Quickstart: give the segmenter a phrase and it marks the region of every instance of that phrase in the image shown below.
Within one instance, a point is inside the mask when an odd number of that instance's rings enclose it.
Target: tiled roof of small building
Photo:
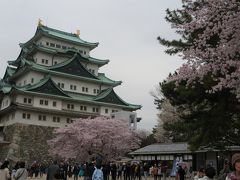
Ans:
[[[130,153],[131,155],[150,154],[168,154],[183,153],[187,153],[191,152],[188,148],[188,144],[186,142],[182,142],[180,143],[164,143],[152,144],[145,147],[139,149]]]

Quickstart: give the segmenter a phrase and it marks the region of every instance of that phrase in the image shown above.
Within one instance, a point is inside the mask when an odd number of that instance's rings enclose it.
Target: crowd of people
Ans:
[[[154,178],[154,180],[166,180],[167,174],[167,164],[158,164],[150,165],[146,163],[137,162],[127,163],[118,162],[104,163],[94,160],[90,162],[86,162],[81,164],[77,163],[70,163],[63,161],[53,161],[49,164],[43,163],[39,163],[35,161],[28,167],[25,166],[25,162],[21,161],[16,163],[15,166],[11,167],[9,165],[9,161],[6,160],[2,163],[0,163],[0,180],[25,180],[29,177],[33,178],[42,177],[45,173],[46,180],[67,180],[68,178],[72,178],[75,180],[114,180],[118,179],[123,180],[142,180],[140,179],[146,180],[150,176]],[[229,163],[225,163],[223,168],[220,172],[218,176],[216,176],[216,170],[211,166],[207,166],[204,170],[203,168],[199,169],[196,173],[191,179],[196,180],[210,180],[214,179],[223,180],[240,180],[240,153],[232,155],[232,171]],[[176,180],[184,180],[186,171],[180,166],[179,166],[176,173]]]

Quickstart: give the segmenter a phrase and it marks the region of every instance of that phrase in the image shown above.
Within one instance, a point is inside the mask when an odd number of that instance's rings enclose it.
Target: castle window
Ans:
[[[56,48],[60,48],[62,47],[58,44],[56,44]]]
[[[45,62],[45,59],[42,59],[42,64],[46,63]]]
[[[56,101],[53,101],[53,107],[56,107],[57,103]]]
[[[57,61],[54,61],[54,65],[58,64],[57,63]]]
[[[28,104],[31,104],[32,100],[33,99],[28,98]]]
[[[96,94],[96,89],[93,89],[93,93]]]
[[[74,90],[78,89],[77,88],[76,85],[73,86]]]
[[[43,120],[42,119],[42,115],[39,115],[38,118],[39,121]]]
[[[105,113],[107,114],[108,113],[108,109],[105,109]]]
[[[98,108],[93,107],[92,111],[93,109],[93,112],[98,112]]]
[[[46,116],[44,114],[42,117],[43,121],[46,121]]]
[[[62,83],[58,83],[57,85],[60,89],[61,84]]]
[[[60,117],[53,116],[53,122],[60,122]]]
[[[86,92],[88,92],[88,88],[87,87],[85,88]]]
[[[72,122],[71,121],[70,118],[67,118],[66,121],[68,123]]]
[[[46,45],[49,46],[49,42],[46,42]]]
[[[27,98],[24,98],[23,102],[26,103],[27,103]]]
[[[28,113],[23,113],[22,116],[23,119],[30,119],[30,114]],[[13,120],[13,117],[12,118]]]
[[[23,119],[26,119],[26,113],[23,113],[22,116]]]
[[[48,60],[46,58],[45,60],[45,64],[48,64]]]
[[[62,46],[62,49],[67,49],[67,47],[66,46]]]
[[[80,110],[83,111],[87,111],[87,107],[85,106],[80,106]]]
[[[11,119],[15,119],[15,113],[12,113],[11,118]]]
[[[55,47],[55,44],[54,43],[50,43],[51,48],[52,47]]]
[[[61,83],[61,88],[64,88],[64,83]]]
[[[85,87],[82,87],[82,92],[85,92]]]
[[[53,116],[53,122],[56,122],[56,116]]]
[[[46,99],[45,101],[45,105],[48,105],[48,101]]]
[[[34,78],[31,78],[31,83],[34,83]]]
[[[41,98],[40,100],[40,105],[43,105],[43,101],[44,102]]]
[[[57,122],[60,122],[60,117],[57,117]]]
[[[72,109],[74,109],[74,105],[72,103],[71,108]]]

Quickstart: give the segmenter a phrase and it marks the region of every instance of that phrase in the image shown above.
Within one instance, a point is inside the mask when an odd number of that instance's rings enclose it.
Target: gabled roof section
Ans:
[[[81,56],[81,54],[77,51],[79,50],[73,49],[67,49],[65,50],[56,48],[52,48],[37,44],[34,43],[32,47],[29,51],[29,52],[33,52],[40,51],[53,54],[61,54],[70,56],[70,57],[76,54],[76,53],[80,54],[81,58],[81,61],[88,62],[92,62],[90,63],[96,64],[100,67],[104,65],[109,63],[109,60],[107,59],[99,59],[91,57],[85,57]]]
[[[15,68],[8,66],[7,66],[3,79],[7,79],[7,78],[12,76],[16,71],[16,68]]]
[[[2,78],[0,81],[0,92],[5,93],[3,94],[10,92],[12,88],[12,86],[4,81]]]
[[[114,86],[118,86],[119,85],[123,82],[121,81],[115,81],[111,79],[110,79],[107,77],[106,77],[104,73],[98,73],[98,78],[104,82],[110,84],[114,84]]]
[[[130,104],[121,99],[115,92],[113,89],[114,88],[108,88],[110,89],[106,89],[101,92],[94,100],[97,101],[107,103],[122,105],[127,106],[136,110],[141,108],[141,105],[136,105]]]
[[[107,59],[103,60],[105,59],[99,59],[91,57],[88,57],[88,59],[90,62],[94,62],[94,63],[99,65],[100,68],[102,66],[109,63],[109,60]]]
[[[46,36],[54,39],[58,39],[64,41],[68,41],[66,42],[72,43],[83,46],[90,48],[91,50],[98,46],[99,43],[93,43],[82,40],[77,34],[65,32],[60,30],[54,29],[43,25],[39,25],[34,36],[27,42],[22,46],[25,46],[32,42],[34,42],[40,38],[42,36]]]
[[[66,93],[59,88],[50,77],[51,76],[47,76],[47,77],[43,79],[37,83],[33,85],[28,85],[22,88],[18,88],[18,89],[26,91],[30,91],[39,93],[44,94],[48,94],[60,96],[69,97]]]
[[[95,75],[91,73],[84,67],[83,66],[80,62],[80,60],[81,56],[79,54],[75,54],[73,58],[62,63],[58,64],[57,64],[51,67],[50,70],[55,71],[62,72],[67,74],[71,74],[73,75],[85,77],[87,78],[98,79]]]

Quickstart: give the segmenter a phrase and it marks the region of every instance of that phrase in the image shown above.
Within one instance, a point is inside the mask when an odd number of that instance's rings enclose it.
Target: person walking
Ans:
[[[25,167],[25,162],[21,161],[20,163],[19,161],[19,167],[16,172],[14,176],[14,180],[27,180],[28,174],[27,169]]]
[[[184,180],[185,175],[185,171],[180,164],[178,171],[179,179],[180,180]]]
[[[158,168],[156,164],[155,163],[152,169],[152,172],[151,172],[154,178],[154,180],[157,180],[158,174]]]
[[[239,180],[240,178],[240,153],[237,153],[233,155],[232,158],[232,166],[234,171],[228,174],[226,178],[226,180]]]
[[[92,176],[92,180],[103,180],[103,171],[101,170],[101,166],[98,164],[97,164]]]
[[[205,170],[205,176],[202,176],[204,177],[197,179],[200,180],[213,180],[214,176],[216,175],[216,171],[214,167],[210,166],[208,166]]]
[[[73,170],[74,180],[78,180],[79,170],[80,172],[80,167],[78,163],[75,163],[74,168],[73,166]]]
[[[0,168],[0,180],[9,180],[11,178],[10,173],[8,166],[9,166],[9,161],[5,160],[7,161],[4,161]]]
[[[61,178],[60,176],[60,172],[59,174],[60,170],[59,167],[56,160],[55,162],[54,160],[53,164],[51,164],[48,168],[47,172],[47,176],[46,179],[48,180],[52,180],[59,179]]]
[[[149,167],[147,163],[144,163],[143,167],[144,175],[144,180],[147,180],[149,169]]]

